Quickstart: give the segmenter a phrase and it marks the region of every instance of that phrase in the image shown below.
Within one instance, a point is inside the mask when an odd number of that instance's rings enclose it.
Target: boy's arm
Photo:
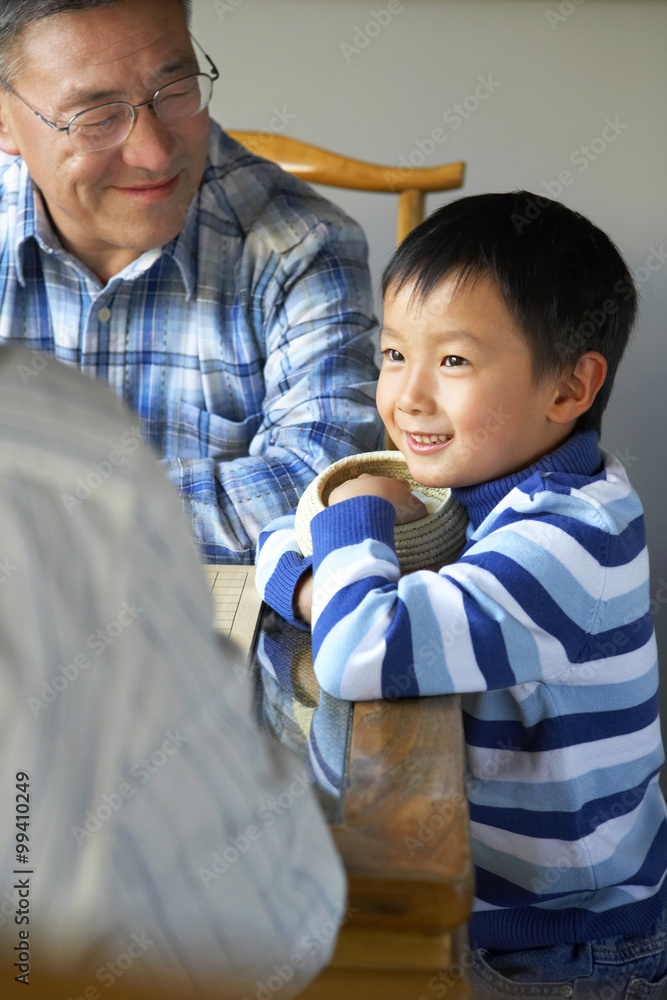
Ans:
[[[435,572],[421,571],[401,577],[393,543],[394,510],[389,502],[377,496],[356,497],[322,511],[310,522],[314,548],[313,647],[315,673],[321,686],[334,696],[355,700],[499,689],[533,681],[574,682],[588,663],[609,655],[624,654],[648,642],[650,621],[643,592],[626,573],[623,627],[610,630],[607,621],[617,604],[603,600],[609,570],[586,551],[586,537],[609,538],[600,510],[575,496],[548,493],[521,499],[521,511],[506,507],[497,526],[467,548],[460,560]]]
[[[294,527],[296,511],[288,515],[274,519],[260,535],[256,559],[256,585],[264,601],[289,621],[301,628],[311,623],[313,586],[312,557],[304,558],[299,548]],[[411,493],[409,484],[405,480],[361,474],[358,478],[345,482],[332,491],[329,501],[330,506],[352,496],[371,494],[386,497],[394,507],[397,523],[406,523],[419,519],[427,513],[425,505]]]
[[[308,629],[310,620],[310,604],[309,595],[312,591],[312,556],[304,557],[299,547],[294,529],[295,510],[289,514],[275,519],[260,533],[256,555],[255,584],[263,600],[289,622],[302,629]]]

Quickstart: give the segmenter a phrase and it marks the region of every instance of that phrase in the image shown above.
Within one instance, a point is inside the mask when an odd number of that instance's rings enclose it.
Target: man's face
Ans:
[[[2,92],[0,111],[0,148],[23,157],[34,181],[41,192],[64,245],[105,281],[145,251],[166,244],[181,230],[189,204],[201,180],[207,156],[208,115],[206,110],[187,120],[166,126],[146,107],[139,109],[131,133],[121,145],[98,152],[79,152],[66,133],[56,132],[37,118],[15,95]],[[76,113],[99,104],[121,99],[134,105],[150,99],[162,85],[199,71],[183,13],[176,0],[125,0],[108,8],[55,15],[29,25],[16,42],[21,59],[19,73],[10,81],[17,92],[46,118],[62,126]]]

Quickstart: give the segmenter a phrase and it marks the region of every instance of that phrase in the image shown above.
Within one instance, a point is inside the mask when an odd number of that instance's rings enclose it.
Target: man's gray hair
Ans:
[[[16,41],[29,24],[56,14],[97,9],[118,4],[124,0],[0,0],[0,83],[6,88],[18,70],[20,57],[15,48]],[[189,25],[191,14],[192,0],[172,0],[180,4]]]

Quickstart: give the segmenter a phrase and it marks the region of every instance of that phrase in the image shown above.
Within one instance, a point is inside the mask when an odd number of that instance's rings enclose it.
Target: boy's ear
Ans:
[[[606,379],[607,365],[605,358],[598,352],[588,351],[580,357],[571,373],[561,378],[557,386],[555,398],[547,415],[552,422],[562,424],[574,421],[591,407],[598,392]]]
[[[8,102],[10,99],[10,95],[4,88],[0,87],[0,150],[11,155],[19,155],[20,151],[15,139],[12,124],[12,120],[8,110]]]

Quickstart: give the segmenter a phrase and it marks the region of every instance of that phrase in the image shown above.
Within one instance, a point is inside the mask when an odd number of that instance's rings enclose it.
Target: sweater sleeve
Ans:
[[[256,556],[255,581],[257,589],[264,601],[290,623],[304,630],[309,629],[309,625],[294,613],[294,594],[299,581],[312,568],[312,556],[304,557],[299,547],[294,526],[296,510],[288,514],[275,519],[260,533]]]
[[[648,642],[652,626],[646,602],[642,518],[628,523],[622,532],[612,530],[601,508],[578,496],[545,491],[529,496],[519,493],[515,506],[507,504],[493,527],[471,542],[457,562],[436,572],[422,570],[401,577],[393,544],[393,507],[380,497],[357,497],[320,512],[311,523],[314,548],[313,641],[314,668],[320,685],[332,695],[352,700],[492,690],[538,681],[575,683],[583,670],[598,669],[601,658],[618,658]],[[604,601],[605,586],[615,594],[613,601]]]

